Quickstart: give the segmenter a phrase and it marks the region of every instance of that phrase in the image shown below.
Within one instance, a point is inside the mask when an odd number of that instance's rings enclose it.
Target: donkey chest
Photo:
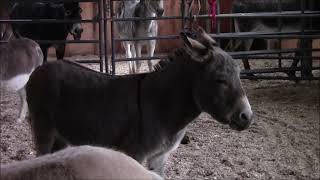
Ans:
[[[157,21],[153,20],[149,21],[142,21],[137,24],[134,30],[134,35],[137,37],[146,37],[155,36],[157,35],[157,31],[158,25]]]

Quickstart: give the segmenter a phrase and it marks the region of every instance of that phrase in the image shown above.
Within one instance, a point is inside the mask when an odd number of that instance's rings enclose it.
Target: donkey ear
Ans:
[[[186,35],[186,33],[182,32],[181,31],[180,36],[184,42],[184,44],[188,47],[192,49],[199,50],[206,50],[207,48],[207,47],[198,41],[191,38]]]
[[[198,31],[199,33],[203,38],[206,42],[212,46],[218,46],[217,42],[208,34],[207,34],[203,28],[199,26],[198,27]]]

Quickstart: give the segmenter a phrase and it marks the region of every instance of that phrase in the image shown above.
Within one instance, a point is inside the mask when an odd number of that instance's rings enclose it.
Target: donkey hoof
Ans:
[[[181,141],[181,144],[189,144],[191,141],[189,136],[187,135],[185,135]]]
[[[20,116],[17,120],[17,123],[22,123],[25,118],[21,117]]]

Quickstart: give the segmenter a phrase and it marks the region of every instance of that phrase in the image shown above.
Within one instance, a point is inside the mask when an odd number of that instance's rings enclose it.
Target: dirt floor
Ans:
[[[170,179],[281,179],[320,179],[320,100],[320,94],[319,81],[294,83],[289,81],[254,81],[242,80],[252,107],[256,117],[254,124],[247,130],[242,132],[237,132],[224,125],[219,124],[208,115],[203,113],[192,123],[188,127],[187,133],[191,140],[189,144],[181,145],[170,157],[166,165],[166,176]],[[18,111],[19,99],[16,94],[1,91],[0,108],[1,141],[0,145],[1,159],[1,164],[27,159],[34,158],[35,154],[33,148],[32,139],[29,126],[26,120],[18,125],[16,121]]]

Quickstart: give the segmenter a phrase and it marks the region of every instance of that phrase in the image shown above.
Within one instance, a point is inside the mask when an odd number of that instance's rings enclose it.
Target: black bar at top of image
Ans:
[[[36,2],[51,3],[49,2],[53,3],[57,3],[72,2],[97,2],[101,0],[10,0],[11,2],[24,3],[32,3]]]

